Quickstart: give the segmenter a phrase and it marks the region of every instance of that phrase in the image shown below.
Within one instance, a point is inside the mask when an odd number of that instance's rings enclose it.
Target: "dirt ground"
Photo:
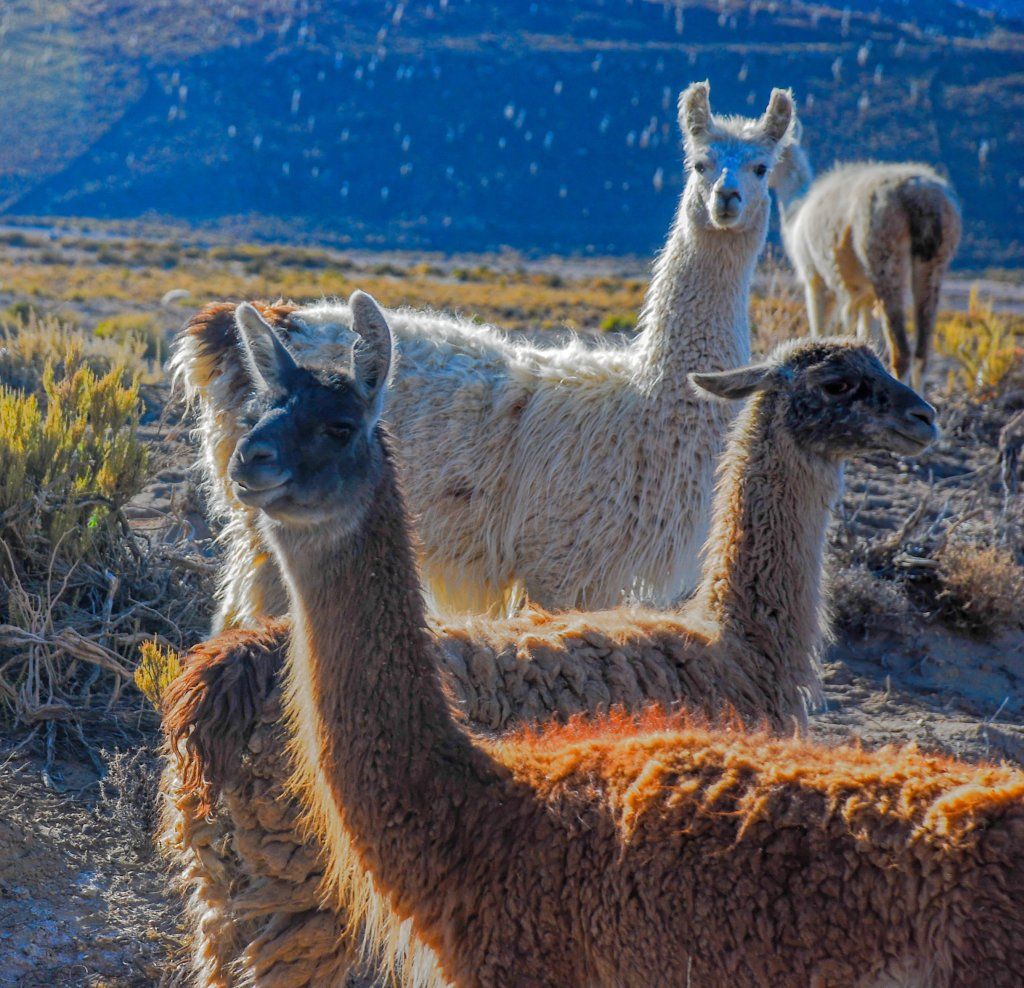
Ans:
[[[0,738],[0,986],[171,986],[179,984],[188,946],[180,925],[181,907],[150,840],[156,814],[156,732],[145,725],[131,736],[110,736],[93,760],[78,750],[58,751],[53,776],[45,782],[40,749]],[[841,622],[837,640],[824,658],[826,704],[813,718],[812,734],[826,740],[859,738],[870,745],[912,741],[968,759],[1024,761],[1024,633],[1018,626],[985,640],[960,633],[933,619],[927,607],[877,606],[860,614],[836,593]],[[1019,392],[990,407],[939,403],[945,437],[925,455],[909,462],[886,457],[850,464],[842,505],[832,530],[831,568],[841,572],[871,559],[871,550],[902,531],[893,564],[927,574],[927,543],[937,529],[956,523],[962,534],[992,535],[1020,503],[1009,502],[999,461],[999,429],[1024,402]],[[174,411],[146,427],[161,456],[157,475],[131,511],[133,524],[146,525],[180,502],[195,504],[188,430]],[[190,513],[196,540],[208,540],[210,533],[200,512]]]

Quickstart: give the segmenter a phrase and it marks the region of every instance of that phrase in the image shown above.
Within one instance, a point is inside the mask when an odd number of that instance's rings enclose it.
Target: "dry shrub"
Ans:
[[[976,285],[971,289],[967,313],[945,313],[937,325],[936,346],[940,353],[953,359],[958,366],[949,373],[948,388],[951,393],[958,385],[972,395],[995,390],[1021,361],[1024,354],[1020,335],[1024,330],[1023,320],[995,311],[990,303],[982,303]]]
[[[99,782],[99,797],[93,811],[95,816],[107,826],[122,846],[142,862],[153,854],[153,835],[156,831],[159,817],[159,759],[147,748],[141,747],[133,750],[100,751],[100,755],[105,771]]]
[[[907,630],[914,609],[898,584],[881,578],[862,564],[834,569],[829,582],[831,612],[836,626],[849,634],[862,637],[876,632],[891,631],[899,634]]]
[[[988,637],[1007,627],[1020,626],[1024,621],[1024,572],[1011,550],[1001,545],[985,545],[964,540],[953,540],[942,547],[937,554],[938,570],[941,588],[937,596],[941,616],[947,623],[979,636]]]
[[[38,395],[0,386],[0,614],[0,715],[35,730],[45,729],[48,757],[52,757],[58,726],[82,740],[83,725],[119,723],[124,729],[153,714],[131,686],[141,643],[155,639],[164,646],[190,643],[206,624],[212,566],[188,538],[188,528],[172,517],[152,528],[132,529],[122,509],[149,481],[149,449],[137,432],[141,409],[138,378],[116,363],[102,374],[91,367],[82,350],[64,349],[41,369]],[[43,335],[35,332],[32,345],[19,351],[22,380],[31,381]],[[125,351],[125,345],[108,340],[104,346]],[[53,341],[63,345],[68,337],[58,330]]]

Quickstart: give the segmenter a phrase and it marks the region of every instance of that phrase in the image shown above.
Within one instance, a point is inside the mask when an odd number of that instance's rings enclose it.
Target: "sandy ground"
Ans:
[[[149,840],[155,818],[156,736],[151,727],[130,738],[110,737],[98,768],[78,751],[58,752],[58,790],[44,784],[40,753],[29,746],[17,751],[0,733],[0,986],[173,986],[180,977],[188,944],[180,926],[180,906]],[[960,635],[921,617],[876,613],[864,628],[842,634],[825,658],[826,705],[813,717],[813,735],[828,740],[859,738],[870,744],[911,741],[970,759],[1005,759],[1024,764],[1024,633],[1016,629],[984,642]],[[899,529],[923,503],[922,525],[960,518],[965,530],[991,530],[1005,502],[996,460],[998,431],[1024,394],[999,406],[967,412],[961,407],[941,409],[946,431],[943,440],[922,458],[904,463],[888,457],[851,464],[833,538],[836,560]],[[146,426],[160,456],[156,477],[132,509],[133,524],[150,525],[177,504],[195,505],[188,430],[171,414]],[[202,515],[193,508],[189,514],[197,540],[210,537]]]

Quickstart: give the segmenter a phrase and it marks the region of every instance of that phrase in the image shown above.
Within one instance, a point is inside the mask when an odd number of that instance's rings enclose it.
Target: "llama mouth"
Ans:
[[[939,430],[933,426],[916,431],[895,428],[890,428],[889,433],[894,451],[900,454],[909,455],[920,453],[927,449],[939,436]]]
[[[737,211],[712,210],[711,215],[713,224],[720,229],[730,229],[735,227],[739,222],[741,214]]]
[[[268,488],[250,488],[236,481],[233,485],[235,494],[242,503],[249,507],[265,510],[286,494],[290,481],[286,480],[276,486]]]

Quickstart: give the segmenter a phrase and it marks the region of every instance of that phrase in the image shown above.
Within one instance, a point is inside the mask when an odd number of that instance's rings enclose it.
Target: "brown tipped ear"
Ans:
[[[707,136],[711,126],[710,83],[706,81],[693,83],[680,94],[678,102],[679,123],[683,133],[688,141],[701,139]]]
[[[250,303],[242,303],[235,309],[235,319],[242,358],[253,384],[258,388],[268,388],[280,384],[287,373],[296,367],[294,359],[276,331]]]
[[[762,389],[772,372],[772,367],[768,364],[754,364],[728,371],[701,373],[691,373],[688,378],[693,385],[720,398],[735,400],[743,399]]]
[[[349,302],[352,311],[353,321],[352,329],[360,338],[353,349],[353,374],[371,400],[378,403],[382,399],[393,362],[393,338],[385,316],[373,298],[363,291],[357,290],[351,295]]]
[[[777,143],[785,138],[795,117],[795,109],[793,97],[791,91],[776,88],[772,91],[766,111],[762,119],[762,127],[767,137]]]

